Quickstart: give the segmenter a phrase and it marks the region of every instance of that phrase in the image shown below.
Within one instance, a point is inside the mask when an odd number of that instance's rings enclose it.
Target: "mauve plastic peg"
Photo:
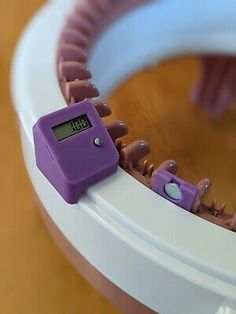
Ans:
[[[101,118],[103,118],[111,115],[111,110],[110,106],[106,103],[98,99],[94,100],[93,101],[94,105]]]
[[[87,62],[87,55],[84,49],[78,46],[71,44],[62,43],[59,45],[58,54],[59,61],[75,61],[83,63]]]
[[[125,123],[121,121],[115,121],[108,124],[106,124],[106,127],[113,141],[114,141],[119,138],[124,136],[128,133],[128,129],[126,123]]]
[[[109,8],[112,1],[110,0],[90,0],[90,3],[101,13],[102,13],[106,12]]]
[[[86,3],[78,4],[75,9],[75,10],[78,15],[78,17],[82,17],[81,16],[90,22],[94,25],[95,25],[101,16],[100,12],[90,3],[88,2],[84,2]]]
[[[235,88],[236,68],[236,60],[235,56],[219,55],[205,55],[200,58],[201,72],[199,81],[193,91],[192,96],[193,101],[198,103],[211,117],[216,118],[220,118],[225,111],[227,109],[232,105],[232,101],[236,98]]]
[[[84,100],[84,99],[88,99],[99,96],[99,93],[95,85],[94,85],[88,81],[82,81],[77,80],[70,82],[66,83],[66,98],[70,101],[73,99],[74,102],[78,102]]]
[[[147,142],[146,142],[142,140],[138,140],[128,145],[121,149],[120,155],[121,159],[121,163],[124,168],[132,168],[138,166],[139,161],[143,158],[150,153],[150,148]]]
[[[82,48],[86,48],[88,45],[88,39],[84,34],[77,30],[70,28],[65,28],[62,33],[61,36],[60,40],[65,43],[69,44],[73,44],[81,47]]]
[[[69,16],[66,22],[66,27],[73,28],[79,31],[86,36],[88,36],[88,37],[92,34],[93,30],[93,26],[91,22],[90,23],[87,19],[80,17],[79,19],[78,17],[75,13],[74,15]]]
[[[197,185],[197,191],[198,189],[197,195],[192,207],[192,212],[197,213],[201,210],[201,206],[203,202],[203,201],[206,196],[210,191],[211,187],[211,180],[207,178],[203,178],[202,181],[201,179]]]
[[[59,62],[58,70],[59,72],[59,76],[62,81],[72,81],[77,79],[82,80],[86,80],[91,78],[91,72],[84,66],[80,63],[75,61],[66,61],[64,62]]]

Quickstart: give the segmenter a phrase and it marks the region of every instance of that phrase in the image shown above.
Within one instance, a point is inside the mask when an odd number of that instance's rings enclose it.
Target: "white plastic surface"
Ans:
[[[17,51],[13,69],[13,92],[15,105],[21,124],[22,140],[27,168],[36,191],[48,213],[66,237],[87,260],[108,278],[132,296],[151,308],[165,314],[208,314],[215,313],[231,302],[231,312],[236,301],[236,234],[209,223],[177,207],[146,188],[127,174],[121,169],[113,176],[90,188],[77,205],[66,204],[35,166],[32,137],[32,126],[40,116],[66,106],[58,84],[55,65],[57,41],[66,14],[71,5],[71,1],[54,1],[47,5],[32,22],[24,35]],[[104,96],[108,95],[119,82],[139,69],[163,58],[189,52],[219,52],[234,53],[236,49],[236,1],[207,0],[191,2],[191,7],[188,1],[167,0],[154,2],[136,10],[121,19],[103,34],[93,51],[89,62],[93,75],[93,79]],[[50,27],[50,37],[45,35]]]
[[[226,301],[225,301],[219,309],[216,314],[236,314],[236,304],[232,302]]]

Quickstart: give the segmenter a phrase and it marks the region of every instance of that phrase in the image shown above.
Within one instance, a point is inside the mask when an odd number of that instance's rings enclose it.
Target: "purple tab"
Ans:
[[[174,175],[163,169],[161,169],[153,174],[152,179],[152,190],[162,196],[166,199],[172,202],[189,211],[191,211],[192,206],[197,195],[197,187],[194,186]]]

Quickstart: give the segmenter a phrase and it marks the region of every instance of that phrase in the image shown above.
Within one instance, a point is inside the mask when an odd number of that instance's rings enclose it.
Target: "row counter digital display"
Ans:
[[[84,131],[92,127],[91,123],[86,114],[84,114],[80,116],[71,120],[63,123],[52,128],[52,130],[57,140],[60,141],[72,136],[76,134]]]
[[[67,203],[72,204],[76,204],[79,200],[81,196],[89,187],[113,174],[117,171],[119,163],[119,154],[115,145],[106,127],[101,119],[93,102],[88,100],[80,102],[51,113],[40,118],[33,127],[33,134],[35,149],[35,160],[38,168],[50,183]]]

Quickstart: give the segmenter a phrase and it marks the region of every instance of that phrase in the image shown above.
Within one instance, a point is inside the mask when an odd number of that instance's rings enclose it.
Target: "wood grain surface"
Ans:
[[[0,0],[0,94],[1,98],[0,111],[1,172],[0,195],[1,202],[0,219],[0,246],[1,250],[0,267],[0,313],[9,314],[49,314],[100,313],[119,313],[113,307],[81,278],[66,260],[53,242],[41,219],[33,199],[33,191],[26,173],[21,154],[16,118],[12,108],[9,87],[9,70],[13,51],[16,41],[26,22],[44,1],[38,0]],[[214,182],[211,197],[215,196],[223,201],[228,201],[230,211],[234,211],[236,200],[234,189],[236,184],[235,173],[236,137],[236,110],[231,110],[219,121],[212,121],[201,112],[197,106],[193,106],[189,99],[189,92],[197,76],[197,62],[193,57],[168,62],[157,68],[144,71],[131,78],[124,84],[116,90],[110,101],[114,113],[113,117],[126,121],[131,131],[126,141],[142,138],[150,142],[152,147],[150,158],[157,166],[162,160],[170,158],[176,159],[180,166],[180,175],[194,183],[204,176],[209,176]]]

